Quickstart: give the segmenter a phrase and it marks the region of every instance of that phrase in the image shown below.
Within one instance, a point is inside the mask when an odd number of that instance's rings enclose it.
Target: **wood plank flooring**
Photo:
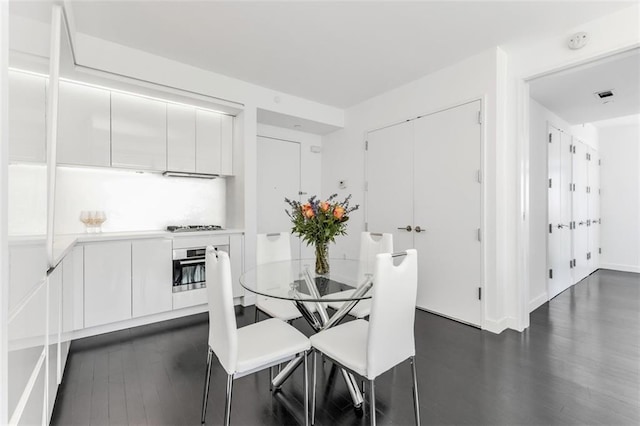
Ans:
[[[640,275],[600,270],[539,308],[531,316],[531,327],[523,333],[508,331],[496,336],[419,310],[416,316],[417,363],[422,424],[525,425],[585,424],[640,425]],[[52,425],[198,425],[206,361],[208,320],[206,314],[189,317],[74,341],[56,403]],[[300,370],[275,395],[269,392],[268,375],[267,371],[235,381],[231,420],[234,425],[291,425],[303,423],[302,378]],[[342,376],[328,362],[319,368],[317,425],[369,425],[368,414],[353,410]],[[410,366],[406,363],[382,375],[376,382],[377,424],[410,425],[414,423],[412,404]],[[222,424],[226,374],[214,360],[207,424]],[[253,322],[254,312],[252,308],[237,308],[238,326]],[[312,332],[302,319],[293,323],[308,335]]]

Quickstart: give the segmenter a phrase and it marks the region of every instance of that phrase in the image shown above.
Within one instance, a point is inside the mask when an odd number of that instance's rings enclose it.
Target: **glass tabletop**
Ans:
[[[313,302],[332,300],[337,301],[346,301],[367,299],[371,298],[370,290],[363,295],[353,294],[357,288],[370,282],[372,278],[371,267],[362,261],[347,259],[329,259],[329,272],[321,275],[315,274],[315,259],[297,259],[294,260],[262,264],[248,270],[240,276],[240,283],[247,290],[256,294],[285,300]]]

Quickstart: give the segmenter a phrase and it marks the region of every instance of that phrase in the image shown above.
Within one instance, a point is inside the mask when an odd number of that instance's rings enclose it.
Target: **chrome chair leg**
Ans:
[[[213,352],[210,347],[209,349],[208,347],[207,364],[205,378],[203,396],[203,400],[201,418],[201,424],[205,423],[206,414],[208,399],[210,381],[211,375]]]
[[[315,423],[316,396],[317,371],[317,351],[312,349],[313,353],[312,366],[313,373],[312,382],[312,395],[311,416],[311,424],[314,425]]]
[[[369,400],[370,418],[370,422],[371,426],[375,426],[376,424],[376,419],[375,398],[375,384],[374,380],[370,380],[369,384],[370,384]]]
[[[227,384],[226,394],[225,413],[225,425],[228,426],[230,425],[231,403],[232,397],[233,378],[233,375],[228,375]]]
[[[304,362],[303,360],[304,368],[304,403],[305,425],[309,426],[309,393],[308,378],[308,374],[307,359],[308,351],[305,351],[303,355],[304,357]]]
[[[415,357],[411,357],[410,360],[412,372],[413,380],[413,388],[414,408],[416,423],[417,426],[420,426],[421,423],[420,420],[419,403],[418,394],[417,377],[416,372]]]

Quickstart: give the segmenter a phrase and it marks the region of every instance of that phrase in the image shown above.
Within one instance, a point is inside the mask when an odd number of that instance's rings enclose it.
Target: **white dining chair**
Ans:
[[[373,274],[375,263],[376,255],[382,253],[393,253],[393,235],[389,233],[381,233],[361,232],[358,277],[358,284],[364,283],[367,274]],[[349,315],[359,319],[363,319],[370,315],[371,305],[370,299],[365,299],[360,301],[349,311]],[[338,297],[348,297],[356,290],[345,290],[345,291],[334,293],[324,297],[329,300]],[[328,302],[328,306],[336,310],[340,309],[345,302],[341,301]]]
[[[386,253],[377,255],[374,271],[374,280],[372,289],[371,310],[369,321],[357,319],[320,332],[314,335],[310,339],[313,350],[313,373],[311,423],[315,422],[316,366],[317,352],[321,352],[328,359],[367,380],[369,384],[368,398],[371,424],[376,425],[375,410],[375,378],[409,358],[413,377],[413,393],[416,424],[420,422],[415,356],[414,326],[417,289],[417,253],[415,248],[399,254]],[[402,262],[394,266],[394,259]]]
[[[290,234],[286,232],[271,234],[258,234],[257,238],[256,253],[257,265],[273,262],[287,261],[291,260],[291,249]],[[260,311],[273,318],[278,318],[289,322],[303,316],[291,301],[287,300],[278,299],[257,295],[255,305],[255,317],[254,322],[258,322],[258,313]],[[311,312],[315,312],[315,304],[311,303],[305,305]]]
[[[305,424],[308,424],[308,401],[307,356],[310,346],[309,338],[281,319],[269,319],[237,329],[233,300],[231,272],[228,254],[223,251],[217,251],[209,245],[206,254],[206,284],[209,308],[209,328],[207,365],[204,389],[201,422],[205,423],[213,356],[215,354],[227,374],[226,395],[224,424],[229,426],[230,420],[233,380],[286,362],[296,357],[303,357],[304,371],[304,388]]]

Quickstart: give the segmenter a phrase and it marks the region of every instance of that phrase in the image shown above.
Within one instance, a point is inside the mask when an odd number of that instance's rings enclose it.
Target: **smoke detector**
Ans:
[[[577,50],[582,48],[588,43],[589,37],[586,32],[579,32],[574,34],[568,39],[567,44],[569,48],[573,50]]]
[[[611,90],[607,90],[596,92],[595,91],[594,96],[604,104],[608,103],[613,102],[614,92],[612,89]]]

